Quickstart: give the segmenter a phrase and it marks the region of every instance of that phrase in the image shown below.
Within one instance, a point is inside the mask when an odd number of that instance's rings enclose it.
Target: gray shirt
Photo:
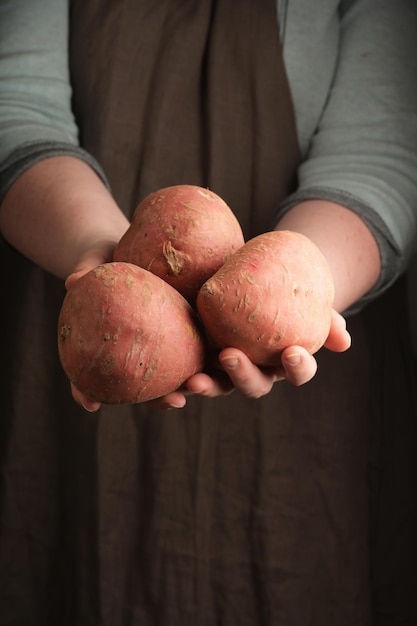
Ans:
[[[312,198],[329,199],[344,205],[361,215],[375,234],[380,248],[383,268],[379,284],[360,303],[373,299],[393,282],[405,268],[415,248],[417,221],[417,3],[413,0],[293,0],[276,0],[285,62],[295,109],[298,136],[303,159],[299,172],[299,184],[296,193],[285,201],[277,216],[301,200]],[[78,132],[72,113],[67,54],[68,0],[37,0],[36,4],[21,0],[0,0],[0,199],[22,171],[38,160],[56,154],[72,154],[85,160],[105,178],[99,164],[78,146]]]

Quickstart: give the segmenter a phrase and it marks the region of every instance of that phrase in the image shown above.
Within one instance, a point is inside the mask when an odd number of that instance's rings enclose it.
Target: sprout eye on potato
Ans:
[[[334,295],[333,281],[329,266],[320,251],[309,239],[298,233],[287,231],[274,231],[259,235],[250,240],[231,257],[223,265],[200,289],[196,304],[198,313],[208,335],[218,348],[235,347],[246,353],[255,364],[266,366],[280,364],[282,349],[292,345],[301,345],[311,353],[316,352],[324,343],[328,336],[331,322],[331,311]]]
[[[185,380],[203,368],[205,355],[204,339],[195,314],[188,302],[174,289],[161,279],[148,271],[131,264],[120,262],[102,264],[81,277],[68,291],[62,305],[58,321],[58,347],[61,364],[71,382],[90,399],[107,404],[128,404],[142,402],[160,397],[178,389]]]
[[[136,209],[130,226],[115,249],[113,260],[133,263],[150,271],[162,278],[176,289],[192,304],[200,287],[236,250],[244,244],[244,238],[239,222],[226,202],[211,190],[194,185],[174,185],[151,193],[140,202]]]

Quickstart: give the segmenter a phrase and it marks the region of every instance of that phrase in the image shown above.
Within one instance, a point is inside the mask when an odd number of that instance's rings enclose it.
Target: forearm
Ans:
[[[375,239],[366,225],[356,213],[340,205],[328,201],[312,200],[298,204],[288,211],[278,222],[276,229],[285,229],[297,231],[309,237],[321,250],[328,262],[332,271],[335,285],[335,301],[334,306],[337,311],[342,312],[350,307],[373,287],[379,278],[381,267],[379,250]]]
[[[377,285],[348,312],[357,311],[383,293],[404,271],[416,249],[417,203],[417,150],[417,109],[416,105],[417,63],[415,30],[417,5],[413,0],[401,0],[398,4],[387,0],[343,0],[329,4],[337,11],[337,17],[329,15],[327,20],[319,10],[313,22],[305,19],[308,14],[308,0],[298,0],[290,12],[285,32],[284,50],[289,81],[292,93],[303,160],[298,171],[297,190],[279,207],[282,215],[291,207],[313,199],[323,199],[351,208],[368,224],[377,239],[382,262],[382,270]]]
[[[49,272],[64,279],[73,271],[79,261],[88,250],[97,247],[108,250],[109,260],[112,250],[128,227],[130,223],[120,210],[104,184],[94,171],[84,162],[76,158],[64,156],[46,159],[37,163],[24,172],[9,189],[0,206],[0,231],[4,239],[24,255]]]

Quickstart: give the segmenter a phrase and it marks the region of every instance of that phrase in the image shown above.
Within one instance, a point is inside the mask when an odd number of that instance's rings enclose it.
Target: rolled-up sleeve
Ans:
[[[38,0],[32,3],[25,0],[0,0],[0,200],[19,174],[38,160],[55,155],[69,154],[84,159],[103,176],[100,167],[93,158],[80,148],[78,142],[78,130],[71,109],[71,90],[68,63],[68,24],[69,10],[67,0]]]
[[[327,199],[344,205],[361,215],[374,233],[380,248],[382,263],[382,276],[377,286],[361,301],[361,305],[374,298],[391,284],[403,271],[416,248],[417,234],[417,5],[414,0],[346,0],[340,4],[340,42],[336,69],[327,102],[306,158],[299,169],[299,181],[297,190],[281,207],[281,214],[300,201],[308,199]]]

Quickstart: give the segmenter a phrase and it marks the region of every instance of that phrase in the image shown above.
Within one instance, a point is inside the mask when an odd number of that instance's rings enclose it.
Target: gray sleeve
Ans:
[[[68,143],[62,143],[58,141],[39,141],[33,142],[25,143],[18,147],[0,163],[0,202],[14,181],[27,169],[39,161],[56,156],[71,156],[82,160],[88,164],[97,174],[102,180],[105,185],[110,188],[107,178],[99,163],[86,151],[76,145]]]
[[[374,233],[379,245],[382,262],[382,276],[377,286],[358,305],[363,305],[383,291],[403,272],[415,249],[417,240],[417,5],[414,0],[345,0],[340,3],[340,34],[338,60],[330,93],[306,157],[299,170],[299,185],[296,193],[285,201],[279,215],[298,202],[307,199],[327,199],[340,203],[358,213],[367,223]]]
[[[79,148],[77,127],[71,111],[71,89],[69,81],[68,56],[68,15],[69,9],[67,0],[38,0],[34,3],[23,0],[0,0],[0,200],[13,181],[28,167],[40,159],[57,154],[69,154],[85,160],[103,177],[100,167],[91,156]]]

